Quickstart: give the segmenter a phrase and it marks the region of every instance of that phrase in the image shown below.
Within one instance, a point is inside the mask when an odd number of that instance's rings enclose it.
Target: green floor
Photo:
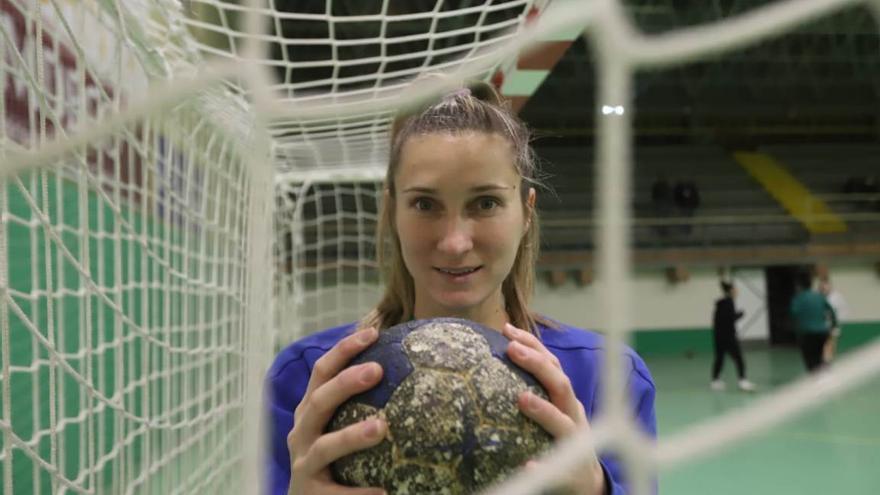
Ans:
[[[790,419],[782,425],[724,451],[660,474],[660,493],[680,495],[769,494],[779,495],[824,494],[880,494],[880,376],[869,383],[845,394],[818,408]],[[759,386],[758,393],[740,393],[735,387],[735,370],[730,360],[726,362],[723,376],[729,384],[726,392],[712,392],[708,387],[711,355],[699,354],[689,358],[684,356],[644,356],[657,383],[658,395],[656,405],[660,438],[697,422],[745,405],[804,374],[800,357],[793,348],[746,349],[746,361],[749,378]]]

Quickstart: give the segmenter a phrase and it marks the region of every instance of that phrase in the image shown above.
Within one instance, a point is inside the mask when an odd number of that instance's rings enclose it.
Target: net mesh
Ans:
[[[156,115],[136,115],[90,142],[71,147],[72,137],[124,111],[156,79],[168,77],[174,65],[185,66],[186,47],[161,40],[173,33],[162,29],[161,4],[129,4],[125,11],[94,2],[33,2],[3,0],[0,5],[3,46],[0,70],[0,162],[15,164],[56,143],[69,144],[44,165],[0,179],[0,324],[2,328],[2,439],[3,493],[220,493],[240,477],[247,361],[248,237],[254,176],[244,134],[229,117],[242,103],[218,88],[208,88]],[[138,15],[156,22],[130,25],[126,19]]]
[[[382,189],[379,180],[358,182],[319,182],[287,183],[280,187],[276,233],[277,280],[279,285],[276,291],[279,300],[276,325],[279,331],[278,343],[288,342],[321,328],[326,328],[359,319],[374,305],[381,295],[380,277],[375,259],[375,234],[378,217],[378,207]]]
[[[0,70],[0,158],[5,165],[0,178],[0,420],[3,493],[243,493],[259,485],[259,389],[272,347],[317,329],[357,318],[375,302],[379,289],[373,240],[391,114],[446,88],[428,83],[415,88],[407,83],[422,72],[444,72],[454,80],[490,77],[498,66],[510,66],[521,49],[566,30],[585,30],[596,49],[598,102],[629,109],[633,74],[641,68],[668,67],[742,48],[853,5],[877,6],[876,2],[849,0],[802,0],[770,3],[710,25],[681,26],[654,36],[637,32],[618,1],[301,1],[129,0],[125,2],[0,0],[0,32],[3,42]],[[630,111],[605,115],[599,121],[596,192],[601,228],[597,259],[606,299],[603,327],[608,333],[605,414],[595,423],[594,438],[585,432],[562,444],[546,468],[517,478],[497,493],[531,493],[581,464],[591,444],[618,452],[629,467],[635,493],[647,493],[656,468],[682,462],[758,431],[877,372],[880,349],[873,345],[833,370],[843,379],[811,396],[805,383],[735,416],[688,431],[651,449],[627,418],[619,353],[629,328]],[[535,10],[544,12],[536,23],[527,22]],[[275,298],[274,325],[266,316]]]
[[[263,90],[271,92],[277,100],[316,105],[338,105],[369,101],[374,110],[306,118],[295,113],[274,119],[268,125],[273,138],[276,167],[281,171],[377,165],[382,162],[386,152],[386,134],[390,117],[399,103],[398,95],[416,75],[431,71],[450,73],[492,54],[516,34],[533,0],[497,0],[466,2],[424,1],[345,0],[330,2],[277,0],[264,7],[250,8],[242,2],[210,0],[191,0],[184,22],[194,34],[195,44],[202,55],[235,61],[248,59],[243,46],[254,38],[245,34],[245,15],[250,15],[261,30],[259,39],[266,55],[256,58],[254,65],[265,70],[268,83]],[[243,82],[233,80],[229,83],[244,93],[249,90]],[[490,66],[481,71],[470,71],[470,76],[487,77]]]

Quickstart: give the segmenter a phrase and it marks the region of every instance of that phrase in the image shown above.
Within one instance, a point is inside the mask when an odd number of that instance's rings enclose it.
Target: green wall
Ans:
[[[39,432],[47,433],[53,422],[58,429],[53,446],[52,435],[44,434],[33,448],[35,455],[56,466],[64,478],[76,479],[85,466],[104,464],[94,476],[78,483],[88,488],[122,486],[126,481],[141,474],[136,468],[151,451],[175,449],[178,439],[139,430],[146,418],[160,418],[176,424],[211,408],[213,404],[192,402],[190,408],[170,407],[184,403],[201,373],[217,376],[205,362],[165,377],[154,375],[161,370],[186,368],[187,360],[200,358],[166,350],[170,348],[190,348],[220,337],[224,325],[200,332],[182,331],[216,318],[219,307],[234,312],[234,301],[204,297],[177,276],[183,274],[198,280],[200,274],[184,260],[202,247],[198,243],[204,236],[191,234],[136,207],[115,209],[95,192],[81,192],[77,184],[50,173],[27,175],[0,184],[0,196],[6,204],[11,219],[0,226],[6,245],[9,296],[0,303],[9,326],[9,363],[0,353],[0,366],[12,366],[9,382],[11,430],[25,442]],[[13,449],[14,493],[53,493],[52,476],[20,448]],[[52,232],[58,232],[59,239],[53,238],[38,220],[30,203],[49,217]],[[117,447],[126,451],[126,464],[100,461]],[[144,331],[163,345],[145,344]],[[145,244],[138,238],[144,228],[152,241]],[[86,383],[108,399],[102,400]],[[100,288],[98,292],[88,285],[89,280]],[[49,376],[53,360],[57,372]],[[50,418],[52,400],[56,417]],[[0,410],[6,406],[0,394]]]

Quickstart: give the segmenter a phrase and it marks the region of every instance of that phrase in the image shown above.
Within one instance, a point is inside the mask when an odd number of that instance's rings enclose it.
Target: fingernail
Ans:
[[[365,428],[365,435],[371,438],[374,438],[380,435],[383,426],[381,420],[377,419],[372,419],[366,423]]]
[[[526,405],[529,411],[533,412],[538,410],[539,404],[534,395],[530,392],[526,392],[525,396],[526,400]]]
[[[366,328],[368,329],[361,330],[359,335],[358,340],[361,344],[367,344],[371,342],[375,338],[376,332],[374,328]]]
[[[365,366],[360,375],[360,380],[361,378],[362,383],[368,383],[374,380],[378,374],[378,370],[376,370],[375,365]]]

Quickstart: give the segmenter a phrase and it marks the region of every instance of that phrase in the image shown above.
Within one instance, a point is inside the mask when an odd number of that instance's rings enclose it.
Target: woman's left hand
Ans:
[[[507,352],[510,358],[518,365],[533,375],[545,388],[549,396],[549,401],[527,391],[522,392],[518,399],[518,405],[521,411],[540,425],[553,436],[558,439],[571,435],[580,428],[591,428],[583,406],[576,397],[569,378],[564,372],[558,359],[532,334],[507,323],[502,334],[511,340]],[[592,462],[591,475],[572,484],[571,488],[575,493],[587,495],[605,494],[604,474],[597,458]]]

